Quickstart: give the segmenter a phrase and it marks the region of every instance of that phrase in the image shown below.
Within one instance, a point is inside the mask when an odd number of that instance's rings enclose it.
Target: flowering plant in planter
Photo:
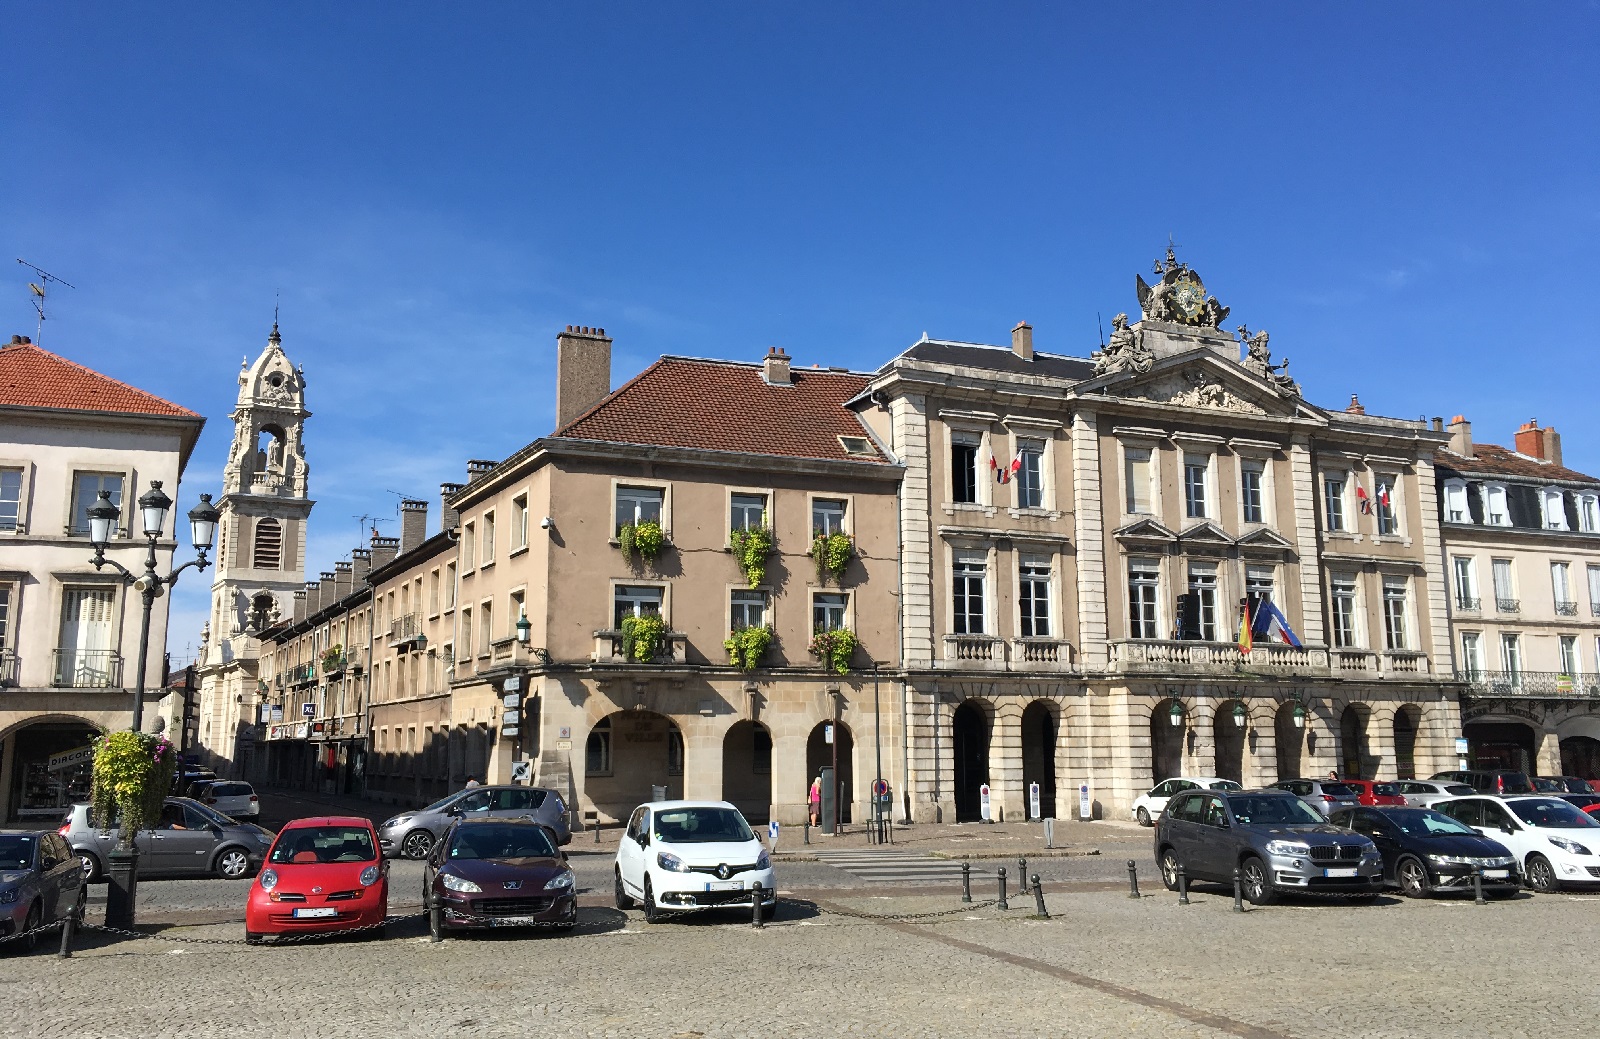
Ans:
[[[769,626],[749,626],[737,629],[725,640],[724,645],[729,655],[730,663],[748,672],[755,670],[774,637],[773,629]]]
[[[765,526],[765,516],[763,516],[763,525],[734,531],[730,535],[730,546],[752,589],[758,588],[766,577],[766,559],[774,549],[774,539],[770,527]]]
[[[343,663],[342,644],[334,644],[326,650],[322,659],[322,671],[331,672],[339,668]]]
[[[103,823],[119,817],[121,842],[131,844],[137,831],[151,828],[160,818],[163,803],[174,782],[177,756],[176,749],[166,737],[131,731],[109,733],[95,740],[91,800],[93,817]]]
[[[636,554],[647,562],[653,562],[665,547],[666,541],[664,532],[659,522],[652,520],[646,520],[636,524],[624,524],[619,527],[617,534],[619,545],[625,555],[630,557]]]
[[[819,581],[826,583],[830,574],[836,583],[840,580],[854,552],[853,538],[842,532],[829,535],[819,531],[814,536],[812,551]]]
[[[859,642],[854,632],[847,628],[835,629],[816,629],[810,647],[810,652],[823,660],[824,664],[832,670],[840,674],[847,674]]]
[[[645,613],[640,616],[624,618],[621,625],[624,641],[624,655],[629,661],[649,662],[656,656],[664,642],[666,628],[661,616],[655,613]]]

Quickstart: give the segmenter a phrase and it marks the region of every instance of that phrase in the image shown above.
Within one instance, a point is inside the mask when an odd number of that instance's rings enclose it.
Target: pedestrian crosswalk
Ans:
[[[962,873],[960,860],[938,859],[912,853],[871,850],[846,850],[817,851],[817,859],[864,881],[882,883],[907,883],[924,882],[959,883]]]

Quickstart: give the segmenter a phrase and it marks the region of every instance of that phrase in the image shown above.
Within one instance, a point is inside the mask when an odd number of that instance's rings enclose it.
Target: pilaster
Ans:
[[[1081,408],[1073,414],[1071,431],[1073,476],[1075,553],[1077,569],[1079,651],[1084,667],[1103,668],[1107,662],[1106,557],[1103,534],[1104,523],[1099,441],[1096,412]]]
[[[1301,638],[1305,644],[1320,645],[1326,642],[1322,601],[1320,553],[1318,546],[1318,514],[1316,480],[1307,437],[1297,436],[1292,439],[1289,450],[1294,510],[1293,518],[1297,547],[1301,603]]]
[[[901,636],[902,659],[907,667],[932,666],[934,653],[931,565],[931,505],[929,483],[929,447],[925,395],[907,394],[895,398],[891,406],[896,451],[905,467],[900,498]]]

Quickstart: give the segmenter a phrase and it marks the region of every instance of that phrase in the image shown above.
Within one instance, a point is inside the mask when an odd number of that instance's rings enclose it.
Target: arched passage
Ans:
[[[1350,704],[1342,712],[1340,726],[1341,775],[1347,778],[1374,778],[1371,773],[1367,727],[1370,712],[1362,705]]]
[[[1280,781],[1301,777],[1305,737],[1305,713],[1296,714],[1297,708],[1304,711],[1297,702],[1282,704],[1275,713],[1274,723],[1277,777]]]
[[[1056,818],[1056,795],[1057,742],[1059,733],[1059,723],[1052,705],[1044,701],[1034,701],[1025,708],[1021,723],[1024,794],[1025,803],[1031,804],[1028,796],[1034,782],[1040,786],[1040,811],[1043,818]]]
[[[1246,738],[1249,723],[1247,706],[1241,701],[1235,700],[1220,704],[1213,718],[1213,735],[1215,750],[1215,773],[1217,777],[1243,783],[1244,758]]]
[[[101,734],[95,726],[79,719],[52,718],[29,723],[7,733],[1,746],[9,743],[13,765],[7,783],[5,803],[9,817],[22,820],[48,820],[53,827],[68,805],[89,800],[92,775],[91,742]]]
[[[1474,721],[1463,725],[1463,735],[1469,740],[1469,761],[1474,769],[1510,769],[1521,770],[1531,776],[1536,773],[1537,739],[1534,730],[1528,725],[1518,722],[1500,722]]]
[[[1414,706],[1403,706],[1395,712],[1393,723],[1393,731],[1397,777],[1403,780],[1416,778],[1415,751],[1420,719],[1420,711]]]
[[[1159,701],[1152,712],[1150,726],[1152,785],[1182,774],[1183,753],[1187,734],[1187,714],[1176,700]],[[1175,723],[1173,711],[1175,705],[1179,710]]]
[[[759,722],[741,721],[730,727],[723,741],[722,799],[735,805],[751,823],[766,823],[769,819],[772,796],[772,738],[769,730]]]
[[[1600,779],[1600,740],[1586,736],[1574,736],[1560,740],[1560,750],[1563,775],[1576,777],[1588,780]]]
[[[672,800],[683,796],[684,746],[680,730],[672,720],[649,710],[617,711],[596,723],[585,740],[585,794],[598,810],[611,818],[626,819],[636,805],[652,800],[657,792]]]
[[[989,756],[991,727],[985,710],[978,702],[969,700],[957,707],[952,718],[956,816],[957,822],[981,820],[980,786],[990,783]]]
[[[840,824],[852,822],[852,806],[855,801],[853,736],[849,728],[841,722],[821,722],[813,728],[807,742],[807,782],[821,774],[821,768],[835,766],[835,751],[837,755],[836,778],[839,819]],[[835,743],[827,743],[826,728],[829,724],[834,727]]]

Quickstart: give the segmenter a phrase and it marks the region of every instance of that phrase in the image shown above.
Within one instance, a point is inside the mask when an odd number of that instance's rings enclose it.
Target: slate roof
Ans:
[[[1560,481],[1600,483],[1600,479],[1492,444],[1473,443],[1474,458],[1465,458],[1446,449],[1439,449],[1435,456],[1436,467],[1451,474],[1465,476],[1501,476],[1522,478],[1533,481]]]
[[[1036,352],[1032,361],[1024,360],[1008,348],[925,340],[914,345],[900,356],[927,362],[969,367],[1022,375],[1035,375],[1072,381],[1084,381],[1093,377],[1093,365],[1091,360]]]
[[[865,374],[817,368],[792,368],[792,385],[774,387],[764,382],[762,365],[665,356],[556,433],[556,437],[715,451],[829,460],[888,463],[859,420],[844,404],[862,391],[869,380]],[[870,455],[849,455],[840,443],[839,436],[866,437],[873,448]]]
[[[34,344],[14,342],[0,347],[0,406],[45,408],[138,414],[198,419],[196,413],[54,354]]]

